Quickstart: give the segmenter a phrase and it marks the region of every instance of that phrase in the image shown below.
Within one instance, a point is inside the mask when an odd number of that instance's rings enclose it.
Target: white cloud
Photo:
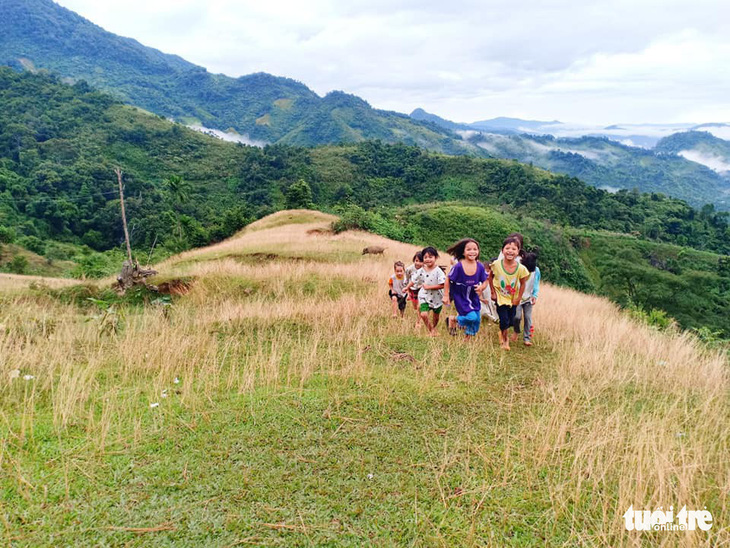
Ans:
[[[190,129],[213,136],[225,141],[238,143],[260,147],[264,147],[267,143],[263,141],[254,140],[247,134],[240,134],[234,131],[225,132],[215,129],[208,128],[200,125],[187,125]]]
[[[689,160],[703,165],[719,173],[726,173],[730,172],[730,163],[728,163],[727,159],[721,157],[713,154],[707,154],[694,150],[684,150],[677,153],[681,156]]]
[[[730,105],[725,101],[730,91],[730,4],[716,0],[611,0],[579,3],[572,0],[525,0],[516,4],[493,0],[458,0],[448,3],[431,0],[364,1],[313,0],[309,2],[234,0],[59,0],[62,4],[117,34],[134,37],[146,45],[177,54],[206,68],[234,76],[263,71],[300,80],[322,95],[335,88],[359,95],[376,107],[408,112],[418,106],[447,118],[466,122],[499,116],[605,123],[651,121],[730,121]]]

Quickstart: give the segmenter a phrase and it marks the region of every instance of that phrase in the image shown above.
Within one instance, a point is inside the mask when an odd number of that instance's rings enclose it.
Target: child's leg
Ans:
[[[504,338],[505,330],[505,325],[507,325],[507,316],[506,311],[507,307],[503,305],[497,305],[497,312],[499,319],[499,339],[500,345],[503,349],[505,342],[505,336]]]
[[[514,318],[512,324],[514,331],[511,337],[511,341],[515,342],[517,341],[520,330],[520,326],[522,318],[522,305],[518,305],[515,309],[515,313]]]
[[[520,332],[521,323],[523,312],[523,305],[518,305],[515,310],[515,315],[513,324],[514,332],[519,335]]]
[[[439,307],[435,309],[432,309],[433,313],[433,321],[432,328],[435,332],[436,327],[439,323],[440,313],[442,309],[442,306]]]
[[[460,325],[464,327],[465,331],[465,335],[470,338],[474,336],[478,333],[480,325],[481,319],[480,312],[472,311],[464,316],[458,316],[458,321]]]
[[[392,311],[392,315],[393,317],[397,317],[398,305],[397,297],[393,294],[391,294]]]
[[[525,343],[531,343],[531,336],[532,320],[531,316],[532,312],[532,303],[529,302],[524,304],[524,339]]]
[[[410,294],[409,296],[413,306],[413,308],[416,313],[416,319],[415,328],[419,328],[421,325],[420,313],[418,299],[416,293],[409,290]]]
[[[503,349],[509,350],[509,331],[514,320],[514,307],[507,305],[498,305],[497,308],[500,320],[500,344]]]
[[[429,332],[433,329],[429,318],[429,308],[427,304],[423,303],[419,303],[419,315],[420,319],[429,331]]]

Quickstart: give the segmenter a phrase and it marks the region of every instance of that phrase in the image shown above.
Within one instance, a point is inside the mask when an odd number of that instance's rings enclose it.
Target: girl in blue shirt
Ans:
[[[454,335],[457,325],[465,330],[467,338],[475,336],[480,328],[481,310],[480,294],[486,285],[488,278],[488,274],[483,264],[478,260],[480,251],[479,244],[474,239],[466,238],[458,242],[448,249],[448,253],[458,260],[451,269],[446,279],[443,302],[448,305],[452,300],[458,315],[447,318],[447,324],[450,332]]]

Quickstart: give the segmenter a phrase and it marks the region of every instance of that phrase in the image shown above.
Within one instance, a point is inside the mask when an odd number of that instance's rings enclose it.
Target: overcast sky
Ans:
[[[469,122],[502,116],[592,124],[635,123],[730,122],[730,3],[723,0],[520,0],[338,0],[56,0],[62,5],[116,34],[134,38],[146,45],[177,55],[217,73],[238,76],[261,71],[297,79],[321,95],[336,89],[359,95],[375,107],[409,113],[417,106],[455,121]]]

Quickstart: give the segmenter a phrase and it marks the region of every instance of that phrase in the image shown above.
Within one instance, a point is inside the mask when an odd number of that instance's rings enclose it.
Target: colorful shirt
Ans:
[[[480,311],[481,307],[479,296],[474,288],[487,280],[488,276],[485,267],[481,262],[477,261],[475,273],[470,276],[465,273],[461,260],[451,268],[449,275],[449,281],[450,297],[459,315],[465,315],[472,311]]]
[[[401,297],[405,295],[404,289],[408,282],[406,277],[398,278],[394,273],[389,279],[389,286],[393,293]]]
[[[418,294],[419,304],[427,303],[430,308],[438,308],[442,306],[443,302],[443,289],[429,290],[424,289],[422,286],[426,285],[430,286],[435,285],[444,284],[447,279],[442,269],[436,266],[430,271],[426,271],[425,267],[418,270],[414,275],[413,282],[421,288]]]
[[[518,263],[511,272],[505,269],[503,260],[499,260],[492,263],[491,267],[493,275],[493,286],[496,291],[498,305],[513,305],[512,300],[514,295],[519,294],[520,284],[520,280],[529,277],[529,272],[525,266]]]

